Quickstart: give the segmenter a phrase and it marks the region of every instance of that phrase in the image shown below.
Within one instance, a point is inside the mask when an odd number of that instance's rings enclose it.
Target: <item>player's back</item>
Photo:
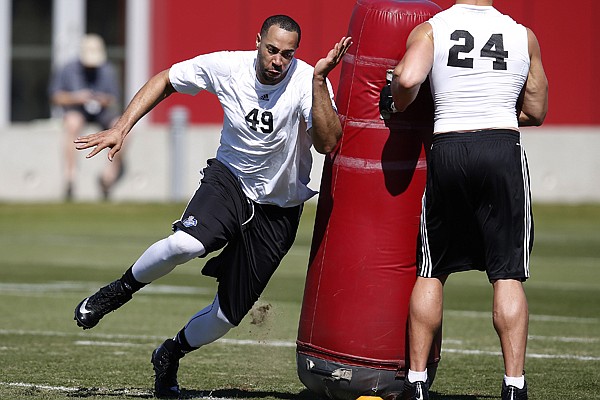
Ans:
[[[438,14],[428,21],[433,28],[434,48],[434,62],[430,76],[435,105],[435,133],[443,132],[486,129],[495,128],[518,128],[516,105],[519,95],[528,75],[529,65],[528,45],[526,28],[490,6],[475,6],[460,4]]]

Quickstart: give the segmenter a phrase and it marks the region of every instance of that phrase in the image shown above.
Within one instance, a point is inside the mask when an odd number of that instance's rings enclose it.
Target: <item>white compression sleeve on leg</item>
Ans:
[[[185,337],[189,345],[195,348],[211,343],[225,335],[234,325],[230,323],[222,312],[220,308],[218,295],[216,295],[213,303],[194,315],[187,324],[184,329]]]
[[[169,273],[178,265],[182,264],[202,255],[206,252],[202,243],[192,236],[182,231],[177,231],[170,236],[155,243],[148,248],[132,266],[132,272],[135,279],[142,283],[149,283]]]

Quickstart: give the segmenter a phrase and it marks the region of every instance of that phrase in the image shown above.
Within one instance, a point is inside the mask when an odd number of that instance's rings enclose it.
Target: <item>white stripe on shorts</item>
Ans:
[[[426,217],[426,202],[425,191],[422,198],[422,209],[420,219],[421,250],[422,257],[421,258],[421,265],[417,266],[417,275],[423,277],[431,277],[432,273],[432,264],[431,255],[429,247],[427,230]]]
[[[530,257],[530,245],[532,226],[531,214],[532,216],[531,207],[530,184],[525,151],[521,143],[519,143],[521,154],[521,165],[523,181],[524,197],[524,224],[523,247],[523,257],[524,273],[526,278],[530,277],[529,259]]]

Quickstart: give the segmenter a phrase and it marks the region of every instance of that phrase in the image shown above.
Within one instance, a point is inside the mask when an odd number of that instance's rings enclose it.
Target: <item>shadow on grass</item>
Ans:
[[[200,399],[204,398],[217,400],[222,398],[231,399],[265,399],[290,400],[319,400],[313,393],[308,390],[304,390],[299,393],[290,393],[271,391],[256,391],[240,389],[220,389],[208,391],[202,391],[181,389],[180,399]]]
[[[102,397],[110,397],[143,399],[154,398],[152,391],[144,389],[128,388],[117,389],[95,388],[96,387],[88,388],[80,387],[75,390],[65,393],[66,397],[75,398]]]
[[[497,396],[481,395],[452,395],[454,394],[446,395],[438,394],[434,392],[430,392],[429,400],[476,400],[493,399],[497,399]]]
[[[217,400],[221,398],[232,399],[262,399],[291,400],[328,400],[319,397],[309,390],[304,390],[298,393],[287,393],[272,391],[254,391],[239,389],[222,389],[210,391],[205,391],[187,390],[183,389],[181,393],[181,399],[200,399],[205,398]],[[430,400],[474,400],[497,399],[498,397],[494,396],[482,395],[478,396],[474,395],[444,395],[430,392]]]
[[[294,393],[271,391],[256,391],[240,389],[195,390],[182,389],[180,399],[246,399],[264,399],[287,400],[327,400],[318,397],[313,393],[306,389],[298,393]],[[151,391],[142,389],[113,389],[91,388],[79,388],[75,391],[66,393],[67,397],[76,398],[99,397],[110,397],[146,399],[154,397]],[[430,392],[430,400],[473,400],[496,399],[499,397],[493,396],[459,395],[444,395]]]

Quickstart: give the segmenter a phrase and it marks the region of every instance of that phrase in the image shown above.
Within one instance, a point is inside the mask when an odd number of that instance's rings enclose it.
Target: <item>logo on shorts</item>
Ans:
[[[197,221],[195,217],[190,215],[186,219],[182,221],[183,225],[188,228],[190,227],[197,226]]]

